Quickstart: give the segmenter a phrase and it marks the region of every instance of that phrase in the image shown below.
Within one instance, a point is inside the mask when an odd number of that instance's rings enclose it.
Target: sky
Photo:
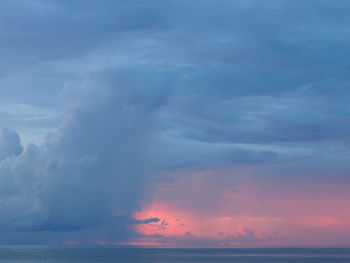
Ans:
[[[97,245],[183,247],[350,247],[350,105],[350,61],[350,1],[310,0],[192,0],[75,0],[2,0],[0,7],[0,245]]]

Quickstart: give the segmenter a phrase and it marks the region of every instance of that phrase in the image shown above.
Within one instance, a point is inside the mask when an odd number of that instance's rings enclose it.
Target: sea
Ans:
[[[190,263],[350,263],[350,249],[346,248],[298,248],[240,249],[179,249],[135,248],[97,247],[39,247],[17,246],[9,246],[5,247],[0,247],[0,263],[10,262],[13,263],[30,263],[34,262],[61,263],[98,263]]]

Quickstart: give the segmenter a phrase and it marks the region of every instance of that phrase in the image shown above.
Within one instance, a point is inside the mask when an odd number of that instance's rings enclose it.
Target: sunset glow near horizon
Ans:
[[[146,205],[140,212],[135,213],[135,218],[142,220],[148,218],[159,218],[159,222],[136,225],[136,231],[143,235],[138,244],[143,245],[179,247],[189,247],[193,246],[206,247],[274,247],[297,246],[328,247],[340,247],[349,242],[350,228],[350,211],[346,209],[350,194],[346,185],[329,182],[321,185],[314,182],[303,185],[286,185],[281,178],[275,178],[274,182],[267,182],[242,174],[236,175],[232,181],[236,181],[235,187],[230,186],[214,189],[208,184],[209,176],[217,171],[213,170],[196,173],[190,173],[184,178],[174,183],[169,183],[159,186],[152,201]],[[231,175],[236,169],[228,168],[223,174]],[[174,195],[181,198],[174,200]],[[209,204],[207,198],[212,199]],[[197,191],[193,189],[202,189]]]
[[[350,87],[349,60],[350,44],[348,34],[350,1],[304,0],[200,0],[103,0],[5,0],[0,3],[1,22],[0,73],[0,245],[103,245],[156,247],[350,247]]]

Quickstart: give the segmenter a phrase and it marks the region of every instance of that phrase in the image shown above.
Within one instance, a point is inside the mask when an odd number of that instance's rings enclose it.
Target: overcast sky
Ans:
[[[146,1],[136,0],[3,0],[0,5],[0,128],[0,206],[0,244],[134,244],[138,245],[214,247],[233,246],[350,246],[350,192],[350,85],[349,71],[350,67],[350,2],[323,0],[150,0]]]

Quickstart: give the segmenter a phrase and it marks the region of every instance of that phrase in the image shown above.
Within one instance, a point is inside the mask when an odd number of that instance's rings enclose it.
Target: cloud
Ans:
[[[332,4],[328,1],[311,1],[307,3],[271,0],[260,3],[253,1],[220,1],[206,0],[200,5],[186,1],[152,1],[146,4],[136,1],[108,1],[103,4],[93,1],[36,1],[30,4],[24,1],[2,1],[3,31],[2,46],[0,53],[4,59],[4,75],[0,80],[4,92],[1,100],[8,102],[9,100],[42,107],[43,112],[50,108],[58,112],[63,108],[57,98],[63,82],[79,82],[84,74],[92,70],[140,65],[161,74],[166,70],[175,72],[180,80],[165,117],[161,121],[182,136],[195,140],[216,142],[275,143],[295,142],[340,141],[350,136],[336,127],[347,126],[347,112],[346,99],[350,95],[347,86],[347,30],[348,18],[346,10],[350,7],[348,3]],[[14,122],[22,115],[14,114],[10,119],[2,118],[6,125],[24,130],[23,139],[28,142],[27,133],[38,133],[42,130],[52,129],[58,123],[57,116],[49,116],[46,122],[36,122],[42,129],[23,127],[26,122]],[[345,100],[334,108],[340,97]],[[335,123],[325,127],[324,123]],[[330,112],[327,107],[333,108]]]
[[[146,219],[137,221],[138,224],[149,224],[158,222],[161,220],[158,218],[150,218]]]
[[[155,167],[159,169],[170,170],[184,169],[193,170],[201,169],[234,165],[258,165],[264,163],[278,163],[288,161],[288,156],[284,154],[269,150],[251,149],[245,149],[244,147],[236,145],[221,143],[213,143],[204,141],[194,140],[173,136],[164,136],[163,138],[159,138],[156,144],[153,145],[152,158]]]
[[[148,180],[147,161],[148,145],[151,139],[153,118],[158,108],[165,103],[168,93],[158,77],[151,89],[140,84],[151,75],[138,75],[137,80],[129,80],[113,72],[100,74],[79,89],[88,95],[77,98],[67,111],[61,126],[56,132],[48,136],[45,144],[41,146],[31,144],[21,153],[18,136],[14,131],[3,129],[2,134],[2,156],[9,157],[0,163],[1,176],[9,180],[2,185],[4,191],[0,193],[0,208],[3,222],[2,227],[8,227],[19,230],[70,231],[96,227],[102,225],[113,224],[113,220],[118,220],[118,214],[130,215],[138,206],[138,200],[142,197],[141,189]]]
[[[13,128],[0,132],[0,211],[2,215],[0,225],[6,228],[30,230],[72,231],[117,224],[121,230],[142,200],[150,197],[144,192],[153,181],[153,174],[159,174],[167,170],[199,170],[241,165],[259,167],[270,163],[279,167],[273,174],[283,174],[292,181],[298,173],[307,178],[320,176],[300,171],[308,165],[308,171],[321,171],[329,177],[339,176],[326,169],[330,164],[348,171],[349,109],[350,90],[348,86],[349,51],[348,30],[350,4],[344,1],[335,3],[325,0],[296,1],[279,0],[257,1],[203,0],[200,5],[194,1],[151,0],[146,3],[137,0],[103,1],[88,0],[66,1],[51,0],[43,1],[4,0],[0,4],[1,25],[0,48],[1,126]],[[222,186],[221,178],[216,184]]]
[[[246,98],[233,99],[228,101],[223,101],[219,103],[200,105],[201,110],[193,113],[190,111],[186,118],[180,120],[179,133],[183,136],[189,139],[207,142],[220,143],[246,143],[250,144],[273,143],[280,143],[291,142],[298,143],[327,141],[329,142],[347,140],[350,136],[343,127],[347,125],[345,121],[348,117],[345,105],[335,105],[326,98],[315,98],[312,103],[306,103],[315,95],[300,91],[284,97],[255,96]]]
[[[178,247],[205,247],[209,248],[218,247],[246,246],[256,246],[260,243],[275,241],[282,239],[278,233],[263,233],[261,236],[257,237],[255,232],[247,228],[240,226],[237,232],[233,234],[219,233],[215,236],[201,236],[195,235],[190,232],[188,232],[182,235],[173,235],[167,236],[159,234],[150,235],[145,237],[151,239],[158,244],[167,245]]]
[[[6,128],[2,128],[0,131],[0,161],[8,157],[16,156],[20,155],[23,150],[23,148],[20,142],[20,139],[18,135],[14,130]]]

